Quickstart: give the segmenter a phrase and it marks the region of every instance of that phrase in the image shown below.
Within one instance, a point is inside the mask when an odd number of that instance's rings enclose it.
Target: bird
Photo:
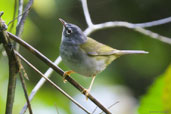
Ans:
[[[84,89],[83,92],[84,93],[85,92],[86,97],[87,97],[91,89],[95,79],[96,75],[101,72],[113,61],[119,57],[123,55],[132,54],[148,54],[148,52],[147,51],[139,50],[121,50],[115,49],[111,47],[97,41],[91,38],[86,36],[83,32],[80,27],[74,24],[70,23],[67,22],[60,18],[59,17],[59,21],[63,24],[62,38],[60,46],[60,55],[64,64],[70,68],[71,70],[65,72],[63,76],[64,76],[64,82],[67,75],[69,76],[73,73],[77,73],[84,76],[88,77],[92,77],[92,79],[88,89]]]

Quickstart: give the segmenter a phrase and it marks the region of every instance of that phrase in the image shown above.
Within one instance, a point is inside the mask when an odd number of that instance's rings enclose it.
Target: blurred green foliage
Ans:
[[[158,77],[149,89],[147,93],[148,94],[146,94],[141,98],[139,110],[139,114],[156,113],[164,113],[171,114],[171,102],[170,104],[171,98],[171,82],[170,84],[171,80],[171,64],[167,69],[165,73]]]
[[[170,65],[165,74],[164,81],[164,82],[163,97],[162,95],[163,99],[163,100],[164,110],[165,110],[169,113],[167,114],[171,114],[171,82],[170,84],[171,80],[171,65]]]
[[[164,85],[164,75],[160,76],[159,76],[152,85],[149,89],[147,93],[148,94],[146,94],[141,98],[139,110],[139,114],[145,114],[157,112],[162,111],[160,112],[164,111],[163,103],[162,101],[162,97]]]
[[[147,55],[133,55],[121,57],[112,63],[105,71],[98,75],[95,81],[95,85],[110,85],[114,86],[117,84],[121,84],[130,88],[133,94],[137,99],[144,94],[155,78],[163,72],[171,62],[171,46],[129,29],[123,28],[113,28],[109,29],[101,30],[89,35],[93,38],[114,48],[123,49],[145,50],[151,53]],[[58,18],[62,18],[68,22],[73,23],[79,26],[84,30],[87,26],[83,14],[80,0],[35,0],[33,6],[25,23],[24,31],[22,35],[23,39],[44,54],[51,60],[55,60],[59,53],[59,47],[61,39],[62,26],[58,20]],[[151,21],[171,16],[171,0],[152,0],[148,1],[142,0],[131,0],[127,1],[123,0],[88,0],[88,5],[91,16],[94,23],[100,23],[108,21],[126,21],[136,23]],[[44,112],[47,109],[54,111],[51,113],[56,113],[55,104],[56,104],[62,114],[69,113],[73,110],[69,107],[70,102],[68,99],[46,83],[41,89],[32,101],[33,111],[37,114],[42,113],[36,110],[42,106]],[[2,45],[0,45],[0,105],[1,103],[0,112],[3,114],[5,109],[6,95],[8,79],[8,61],[6,56],[2,56]],[[14,5],[15,0],[0,0],[0,11],[4,11],[3,19],[7,23],[11,21],[13,17]],[[23,91],[18,80],[17,82],[17,88],[14,109],[14,114],[18,114],[25,102]],[[30,61],[44,73],[48,68],[48,67],[22,47],[21,46],[20,51],[24,57]],[[70,94],[74,95],[81,94],[69,84],[63,84],[62,79],[54,72],[51,79]],[[29,76],[30,80],[26,81],[29,93],[41,77],[30,68],[24,64],[26,70]],[[149,29],[167,37],[171,37],[171,24],[170,23],[163,25],[150,28]],[[86,77],[82,77],[75,73],[72,77],[85,87],[88,87],[91,79]],[[162,81],[158,81],[155,87],[159,92],[163,83]],[[59,66],[65,70],[70,70],[62,62]],[[168,91],[164,98],[167,99],[170,91]],[[11,32],[15,34],[15,26]],[[156,102],[160,103],[160,98]],[[165,80],[161,78],[160,80]]]

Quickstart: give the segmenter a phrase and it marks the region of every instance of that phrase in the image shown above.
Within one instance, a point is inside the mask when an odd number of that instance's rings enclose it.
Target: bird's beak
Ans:
[[[64,25],[62,26],[66,27],[67,22],[60,18],[59,17],[59,21]]]

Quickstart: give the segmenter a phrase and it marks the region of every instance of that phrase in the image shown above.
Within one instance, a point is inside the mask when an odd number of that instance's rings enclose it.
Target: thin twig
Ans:
[[[96,105],[96,107],[91,114],[94,114],[96,111],[98,107]]]
[[[17,17],[21,17],[25,12],[23,12],[23,13],[19,15],[9,22],[8,22],[7,26],[8,26],[12,23],[17,19],[19,18]]]
[[[29,100],[31,101],[34,97],[35,95],[42,86],[46,81],[43,77],[42,77],[36,85],[32,90],[29,96]],[[52,74],[53,70],[52,68],[49,68],[44,74],[45,77],[50,78],[48,77]],[[60,56],[55,60],[54,64],[57,65],[61,62],[61,57]],[[22,109],[23,110],[27,110],[27,104],[25,104]]]
[[[108,108],[109,109],[113,107],[115,105],[119,103],[119,101],[114,102],[116,103],[111,104]]]
[[[56,103],[55,106],[57,114],[59,114],[59,113]]]
[[[20,37],[23,31],[24,27],[24,23],[26,19],[26,17],[27,17],[33,3],[33,0],[29,0],[29,1],[26,6],[24,10],[24,12],[20,20],[20,16],[18,16],[18,23],[16,29],[16,36],[19,36]],[[23,6],[23,0],[21,0],[20,3],[19,11],[22,15],[22,11],[21,10]],[[19,45],[18,44],[14,44],[16,50],[19,51]]]
[[[87,113],[90,114],[90,112],[89,112],[80,104],[76,101],[64,91],[58,86],[48,78],[45,76],[44,75],[43,73],[42,73],[34,66],[29,62],[20,54],[16,51],[15,50],[15,54],[27,64],[35,71],[49,83],[63,94],[75,104],[82,109]],[[23,110],[19,113],[21,114],[24,114],[25,110]]]
[[[166,37],[158,34],[149,30],[147,30],[141,27],[141,26],[146,27],[150,27],[151,23],[152,24],[154,25],[154,22],[155,21],[144,23],[135,24],[126,22],[119,22],[115,21],[117,22],[107,22],[99,24],[96,24],[92,27],[88,27],[85,31],[84,33],[87,35],[89,35],[94,32],[98,30],[106,29],[107,28],[120,27],[124,27],[132,29],[138,32],[151,37],[152,38],[159,40],[162,42],[169,44],[171,44],[171,38]],[[155,22],[160,22],[160,20],[159,20]],[[171,22],[171,20],[169,21],[166,22]],[[155,24],[156,27],[158,25],[156,24]],[[163,22],[162,20],[161,22]]]
[[[115,102],[108,107],[108,109],[112,108],[113,106],[119,103],[119,101],[117,101]],[[103,111],[100,113],[98,114],[101,114],[103,113]]]
[[[33,3],[33,0],[29,0],[29,1],[26,6],[24,10],[24,13],[17,27],[16,32],[17,30],[16,34],[17,36],[21,36],[21,34],[23,30],[24,25],[24,21],[25,21],[28,14]]]
[[[28,50],[33,54],[36,56],[46,64],[50,67],[54,69],[58,74],[63,77],[64,73],[64,71],[60,68],[57,66],[51,61],[41,53],[30,45],[18,37],[9,32],[8,33],[9,35],[11,39],[12,39],[17,42]],[[76,88],[83,94],[85,95],[86,93],[82,91],[86,90],[79,84],[77,82],[67,75],[66,78],[66,80]],[[102,110],[106,113],[109,114],[111,114],[109,110],[106,108],[98,101],[90,94],[89,93],[87,97],[93,102]]]
[[[152,31],[141,28],[135,28],[135,31],[137,31],[145,35],[149,36],[154,39],[156,39],[164,43],[170,44],[171,46],[171,38],[163,36],[157,33],[153,32]]]
[[[149,22],[142,23],[136,24],[135,25],[135,26],[144,28],[148,27],[152,27],[162,25],[168,23],[170,23],[171,21],[171,17],[166,17],[168,18],[165,18],[153,21]]]
[[[19,75],[21,82],[24,92],[24,93],[27,103],[29,111],[30,114],[33,114],[30,102],[29,100],[27,91],[25,82],[22,74],[20,70]]]
[[[22,15],[23,9],[23,0],[19,0],[18,15]],[[18,26],[22,18],[22,16],[18,16],[17,22],[17,26]]]

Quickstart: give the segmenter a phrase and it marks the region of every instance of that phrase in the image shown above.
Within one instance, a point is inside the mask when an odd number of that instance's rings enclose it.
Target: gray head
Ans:
[[[79,45],[84,43],[87,39],[87,38],[79,27],[73,24],[69,23],[68,23],[62,19],[60,17],[59,19],[63,25],[62,41],[64,43],[66,43],[75,45]]]

